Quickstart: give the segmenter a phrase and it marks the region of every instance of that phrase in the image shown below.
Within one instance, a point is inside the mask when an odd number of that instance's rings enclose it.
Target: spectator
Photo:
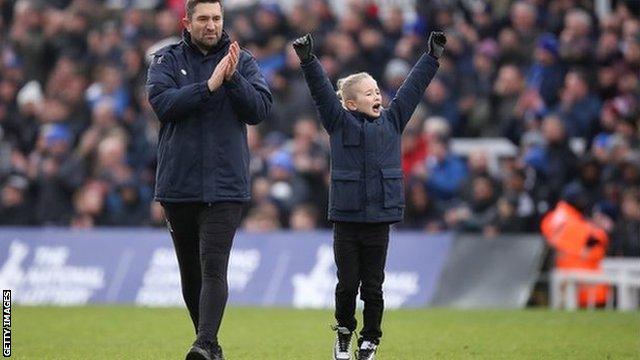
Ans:
[[[133,171],[130,166],[126,163],[126,138],[119,136],[110,136],[101,140],[97,148],[96,160],[93,175],[111,185],[115,185],[129,181],[133,176]]]
[[[414,167],[419,166],[423,163],[427,155],[427,143],[421,132],[409,126],[408,125],[402,136],[401,146],[402,160],[402,169],[406,179],[413,171]]]
[[[615,177],[621,189],[633,188],[640,185],[640,153],[636,152],[630,152],[623,157],[619,163],[617,167],[617,176]]]
[[[537,13],[536,7],[532,3],[524,1],[517,1],[512,6],[510,12],[510,23],[517,36],[518,50],[521,54],[522,58],[531,59],[530,54],[533,53],[536,40],[539,34],[539,29],[536,25]]]
[[[389,49],[393,49],[394,44],[401,40],[403,36],[403,30],[405,22],[403,11],[400,7],[396,6],[392,6],[387,12],[385,17],[382,20],[382,25],[384,33],[385,41],[385,47]]]
[[[474,2],[472,10],[472,27],[477,31],[479,39],[495,38],[497,30],[494,18],[492,16],[492,5],[487,2]]]
[[[534,54],[535,63],[529,69],[527,76],[526,83],[527,89],[536,90],[544,102],[544,107],[548,109],[554,108],[558,100],[557,94],[562,85],[562,80],[564,77],[564,70],[559,61],[558,46],[558,42],[554,35],[550,34],[544,34],[538,39]]]
[[[459,105],[463,114],[467,119],[465,123],[466,127],[465,135],[474,136],[489,136],[494,135],[485,129],[490,129],[490,125],[492,120],[490,104],[490,100],[496,68],[495,60],[498,54],[499,49],[497,43],[493,40],[487,39],[479,43],[473,58],[473,66],[474,70],[471,75],[461,80],[463,93]]]
[[[319,214],[315,206],[308,204],[302,204],[294,207],[294,209],[292,210],[289,222],[289,226],[291,230],[298,231],[308,231],[313,230],[317,227]]]
[[[585,66],[589,66],[592,60],[591,57],[593,46],[591,39],[592,24],[592,20],[589,14],[583,9],[576,8],[571,10],[564,16],[564,28],[560,34],[560,44],[559,53],[564,62],[571,66],[580,65]]]
[[[285,223],[294,205],[299,202],[299,199],[307,199],[310,195],[310,190],[300,175],[296,174],[294,170],[294,166],[293,157],[290,152],[282,150],[272,155],[269,161],[269,178],[273,183],[270,190],[270,197],[278,207],[280,214],[280,222]]]
[[[489,161],[489,156],[486,151],[482,150],[478,150],[469,154],[467,161],[469,172],[469,177],[484,176],[489,178],[494,185],[498,180],[493,176],[490,166]]]
[[[267,203],[251,209],[242,224],[242,229],[248,232],[253,232],[258,233],[278,230],[281,226],[279,220],[278,210],[274,204]]]
[[[29,80],[34,79],[40,82],[44,82],[46,78],[46,59],[44,56],[44,47],[45,45],[42,27],[44,23],[43,5],[37,1],[27,0],[22,0],[15,2],[13,9],[13,20],[10,27],[8,39],[11,45],[16,51],[18,57],[24,61],[24,68]]]
[[[245,211],[245,217],[246,217],[248,210],[263,206],[264,205],[273,205],[273,200],[270,195],[272,183],[269,178],[261,176],[253,178],[251,191],[252,197],[250,205]]]
[[[395,58],[387,63],[384,73],[384,79],[387,86],[384,90],[386,98],[393,98],[393,97],[408,75],[411,67],[404,59]]]
[[[498,59],[498,63],[500,67],[508,64],[512,64],[518,67],[526,67],[529,63],[529,58],[519,42],[518,34],[512,27],[505,27],[499,31],[497,40],[500,48],[500,55]]]
[[[492,98],[492,112],[493,116],[489,122],[488,127],[484,129],[484,134],[495,136],[504,134],[507,128],[514,119],[516,106],[524,89],[524,80],[522,75],[517,66],[511,64],[507,64],[499,67],[497,78],[494,84]]]
[[[38,134],[38,128],[39,126],[37,117],[43,103],[43,96],[40,84],[37,81],[33,80],[23,86],[16,95],[17,112],[11,120],[8,116],[6,120],[2,122],[2,126],[7,134],[3,135],[6,140],[10,139],[16,146],[17,150],[24,154],[30,153],[34,148]]]
[[[117,67],[113,65],[106,65],[101,69],[100,81],[96,82],[89,87],[86,94],[87,100],[91,108],[95,107],[95,105],[103,101],[107,100],[112,103],[115,114],[118,118],[122,118],[129,103],[130,99],[128,90],[125,85],[123,72]]]
[[[414,176],[423,180],[429,194],[437,201],[442,202],[450,200],[456,197],[468,173],[466,165],[460,158],[452,154],[449,149],[448,138],[444,137],[436,137],[433,141],[429,143],[429,155],[423,164],[414,170]]]
[[[397,226],[402,228],[419,229],[429,232],[437,232],[446,230],[446,226],[442,209],[434,201],[431,196],[426,190],[424,185],[421,181],[412,180],[406,187],[406,195],[407,203],[405,220]]]
[[[105,100],[93,106],[92,114],[91,125],[83,132],[76,150],[78,156],[86,160],[90,159],[96,155],[97,149],[101,139],[111,136],[123,138],[126,137],[125,131],[118,123],[112,102]]]
[[[149,210],[150,216],[148,225],[158,228],[161,227],[166,226],[166,221],[163,208],[158,202],[151,201],[149,205]]]
[[[366,26],[359,34],[358,38],[361,49],[360,56],[365,59],[365,68],[369,69],[370,74],[375,78],[381,78],[385,68],[385,65],[388,61],[390,57],[390,50],[385,46],[383,33],[373,26]]]
[[[316,121],[310,118],[303,118],[297,119],[294,129],[294,137],[285,147],[290,148],[293,158],[293,165],[298,178],[299,185],[297,191],[299,192],[295,198],[294,203],[300,203],[309,202],[318,205],[322,209],[327,209],[328,203],[327,188],[324,176],[328,171],[328,154],[321,141],[321,135]]]
[[[33,210],[28,201],[27,193],[29,184],[27,178],[21,175],[12,175],[7,178],[2,187],[0,193],[0,225],[23,226],[33,225]]]
[[[431,82],[425,93],[425,97],[423,103],[424,108],[423,110],[426,114],[426,116],[438,116],[446,119],[449,125],[452,130],[452,134],[455,135],[459,133],[463,124],[460,123],[460,116],[456,107],[454,98],[449,85],[445,81],[442,77],[436,77]]]
[[[574,178],[576,171],[577,159],[575,155],[569,147],[563,122],[556,115],[549,115],[544,120],[542,126],[542,132],[546,143],[544,146],[532,148],[525,156],[525,162],[535,170],[536,176],[536,192],[535,197],[546,204],[545,208],[553,207],[560,197],[563,186]]]
[[[315,114],[312,104],[308,99],[308,90],[302,87],[304,84],[298,75],[293,75],[293,69],[288,67],[284,70],[274,73],[270,83],[274,99],[274,110],[272,114],[272,121],[261,126],[262,133],[274,132],[278,132],[291,136],[293,133],[294,120],[303,114]]]
[[[96,181],[90,181],[79,189],[75,194],[73,202],[74,208],[74,215],[71,221],[71,226],[75,228],[91,228],[95,226],[108,224],[105,218],[105,189],[104,184]]]
[[[496,212],[494,218],[483,228],[483,232],[486,237],[492,237],[501,234],[524,233],[531,230],[527,218],[518,216],[517,210],[518,202],[518,198],[511,198],[502,196],[496,201]]]
[[[498,204],[498,214],[499,218],[498,231],[501,232],[510,231],[525,232],[534,230],[534,222],[536,215],[536,207],[534,199],[526,187],[527,180],[525,171],[521,169],[515,169],[508,172],[503,179],[502,188],[503,186],[503,204]],[[513,227],[509,224],[513,221]]]
[[[493,229],[488,229],[496,217],[497,211],[496,205],[497,195],[490,178],[486,176],[476,176],[471,183],[471,192],[469,197],[460,204],[447,211],[445,215],[445,220],[450,228],[457,229],[462,231],[483,232],[488,235],[493,235]]]
[[[601,168],[598,162],[594,158],[586,157],[581,159],[578,165],[578,174],[577,179],[565,186],[564,192],[573,188],[579,188],[582,193],[583,191],[586,210],[586,214],[590,214],[596,205],[602,206],[603,194],[603,190],[601,182]]]
[[[107,196],[107,206],[108,222],[110,225],[133,226],[148,223],[150,216],[148,204],[152,197],[150,189],[145,188],[133,179],[129,179],[115,185],[115,186]]]
[[[4,138],[4,131],[0,126],[0,177],[4,177],[9,175],[13,169],[12,154],[13,152],[11,144],[6,140]]]
[[[598,117],[600,113],[601,103],[597,96],[591,92],[586,76],[583,72],[575,71],[571,71],[566,75],[564,87],[561,92],[558,110],[560,116],[564,123],[568,136],[573,137],[581,137],[589,140],[595,135],[598,122]]]
[[[611,247],[609,253],[614,256],[640,257],[640,200],[637,189],[631,189],[623,192],[621,203],[621,217],[615,225],[613,234]]]
[[[36,150],[30,155],[28,175],[30,180],[34,183],[36,196],[35,209],[36,223],[42,225],[53,225],[64,226],[69,225],[73,211],[71,200],[73,192],[79,187],[83,180],[84,174],[81,163],[77,157],[70,153],[71,135],[67,127],[61,124],[49,124],[44,130],[40,136]]]

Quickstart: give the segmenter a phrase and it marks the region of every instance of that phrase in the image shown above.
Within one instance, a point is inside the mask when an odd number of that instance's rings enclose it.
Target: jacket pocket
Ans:
[[[332,209],[343,211],[356,211],[362,209],[362,185],[361,172],[358,170],[332,170],[331,175],[331,199]]]
[[[403,182],[403,176],[402,169],[398,168],[390,168],[388,169],[381,169],[382,177],[384,202],[383,203],[383,208],[391,208],[404,207],[405,205]]]

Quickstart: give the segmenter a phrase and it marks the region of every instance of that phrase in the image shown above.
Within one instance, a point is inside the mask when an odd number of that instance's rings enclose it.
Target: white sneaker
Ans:
[[[375,343],[368,341],[363,341],[358,351],[357,359],[360,360],[375,360],[375,354],[377,349],[377,345]]]
[[[352,333],[345,327],[336,326],[332,328],[337,332],[336,339],[334,346],[334,352],[333,360],[352,360],[351,353]]]

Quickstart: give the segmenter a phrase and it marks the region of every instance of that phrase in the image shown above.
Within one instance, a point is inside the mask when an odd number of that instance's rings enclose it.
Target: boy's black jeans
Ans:
[[[360,288],[360,296],[364,303],[363,319],[364,323],[360,335],[363,340],[371,341],[377,344],[382,335],[381,324],[384,307],[382,288],[389,237],[389,223],[364,223],[334,222],[334,254],[337,267],[338,283],[336,287],[335,300],[336,305],[335,316],[339,326],[348,328],[351,332],[355,331],[357,324],[355,316],[357,290]]]
[[[244,204],[239,202],[199,203],[166,203],[162,202],[174,245],[180,270],[182,293],[197,334],[197,341],[202,344],[217,344],[217,336],[228,297],[227,273],[228,263],[234,235],[239,224]]]

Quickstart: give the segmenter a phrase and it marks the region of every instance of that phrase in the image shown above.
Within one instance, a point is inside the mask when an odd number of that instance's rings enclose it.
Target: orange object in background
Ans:
[[[541,230],[543,235],[556,252],[555,265],[557,269],[594,271],[601,272],[600,261],[605,257],[609,239],[605,231],[585,219],[579,211],[567,202],[560,201],[555,208],[542,219]],[[607,285],[599,284],[597,285],[582,285],[578,288],[579,304],[584,307],[591,303],[598,305],[604,305],[607,301],[609,289]]]

